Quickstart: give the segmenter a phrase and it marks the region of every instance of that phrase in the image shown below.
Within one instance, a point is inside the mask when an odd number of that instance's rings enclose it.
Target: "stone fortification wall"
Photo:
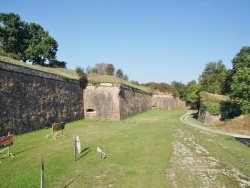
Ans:
[[[173,110],[177,109],[178,105],[178,100],[171,95],[153,95],[152,98],[152,107],[153,109],[164,110]]]
[[[143,112],[151,109],[151,97],[149,93],[127,86],[123,85],[114,86],[110,83],[103,83],[99,86],[95,86],[89,85],[84,91],[84,117],[87,119],[110,120],[120,120],[135,114]]]
[[[87,119],[109,120],[120,120],[120,113],[118,95],[120,88],[109,83],[104,83],[99,86],[95,86],[91,85],[87,86],[85,90],[84,91],[84,117]]]
[[[198,120],[204,123],[205,124],[212,124],[220,121],[221,119],[221,115],[213,115],[209,114],[209,111],[208,113],[201,102],[200,105],[198,116]]]
[[[16,65],[3,62],[0,62],[0,134],[5,135],[9,132],[16,134],[19,134],[32,131],[46,127],[51,125],[52,123],[61,121],[68,122],[83,118],[83,106],[82,91],[77,80],[66,81],[66,80],[57,75],[39,71]]]
[[[120,87],[119,97],[120,109],[120,118],[123,119],[133,115],[136,114],[144,112],[150,109],[151,109],[152,97],[150,94],[150,93],[137,89],[128,86],[122,85]]]

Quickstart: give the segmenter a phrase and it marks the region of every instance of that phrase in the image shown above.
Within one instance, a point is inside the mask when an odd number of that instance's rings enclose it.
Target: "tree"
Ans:
[[[226,80],[227,72],[225,65],[223,64],[221,60],[217,61],[219,62],[211,62],[206,65],[205,69],[202,73],[199,78],[199,82],[201,87],[201,90],[204,91],[216,94],[222,94],[223,88],[225,84]]]
[[[107,64],[106,68],[105,69],[106,74],[109,75],[114,76],[115,70],[115,69],[113,64]]]
[[[56,56],[58,45],[55,39],[50,36],[48,32],[43,29],[40,25],[33,23],[28,23],[21,21],[20,16],[16,14],[12,13],[7,14],[5,13],[0,13],[0,50],[1,54],[5,54],[16,59],[22,60],[24,62],[29,61],[33,63],[31,64],[36,64],[44,66],[55,67],[66,67],[66,62],[57,60]]]
[[[185,84],[184,84],[181,82],[173,81],[172,83],[171,81],[171,86],[172,86],[177,90],[179,98],[181,98],[182,99],[184,94],[185,88]]]
[[[123,79],[124,75],[123,71],[121,70],[123,69],[117,69],[116,73],[115,74],[116,77]]]
[[[38,64],[44,66],[46,66],[46,62],[51,62],[55,60],[56,60],[56,55],[58,46],[57,42],[53,38],[49,36],[48,32],[44,31],[44,30],[40,25],[33,23],[29,24],[26,24],[27,29],[29,32],[29,45],[27,49],[25,50],[26,56],[26,58],[34,64]]]
[[[129,79],[130,78],[126,75],[124,75],[123,78],[124,80],[128,81]]]
[[[232,61],[233,67],[233,73],[234,73],[240,68],[246,67],[250,68],[250,47],[248,46],[244,46]]]
[[[105,72],[107,64],[105,63],[97,63],[95,67],[96,67],[98,74],[104,75],[106,72],[106,70]]]
[[[21,21],[19,15],[12,13],[7,14],[5,13],[0,13],[0,46],[1,50],[5,52],[7,54],[15,54],[21,59],[24,54],[26,47],[27,49],[28,43],[27,44],[28,37],[28,32],[25,27],[25,22]]]
[[[189,84],[186,85],[185,92],[183,94],[183,99],[187,101],[191,101],[194,102],[198,101],[198,97],[199,97],[198,95],[200,91],[200,87],[195,80],[193,80],[187,83]]]
[[[250,113],[250,68],[248,67],[244,67],[242,68],[237,68],[237,70],[235,74],[233,75],[232,79],[231,88],[232,92],[231,94],[231,98],[236,100],[240,102],[241,106],[241,111],[242,109],[243,113]]]
[[[233,67],[231,75],[232,81],[230,86],[231,92],[231,99],[238,101],[241,107],[242,112],[246,114],[246,113],[250,113],[250,47],[248,46],[244,46],[232,61]]]

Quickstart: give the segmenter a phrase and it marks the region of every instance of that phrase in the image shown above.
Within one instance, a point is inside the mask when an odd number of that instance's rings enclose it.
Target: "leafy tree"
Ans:
[[[25,22],[21,21],[19,15],[12,13],[7,14],[5,13],[0,13],[0,47],[5,53],[10,54],[14,54],[18,55],[19,59],[24,55],[24,52],[28,45],[27,41],[28,39],[28,32],[25,27]]]
[[[226,75],[225,81],[223,86],[222,84],[222,93],[223,95],[227,95],[231,93],[231,89],[230,86],[232,82],[233,71],[231,70],[227,70]]]
[[[130,78],[126,75],[124,75],[123,78],[124,80],[128,81],[129,79]]]
[[[16,14],[12,13],[7,14],[5,13],[0,13],[0,46],[1,54],[5,54],[16,59],[22,60],[24,62],[29,61],[35,64],[52,67],[61,67],[66,68],[66,62],[57,60],[56,56],[58,45],[55,39],[50,36],[48,32],[43,29],[40,25],[33,23],[29,24],[20,20],[20,16]]]
[[[26,52],[26,58],[34,64],[38,64],[44,66],[46,66],[46,61],[50,62],[56,59],[56,55],[58,46],[57,42],[51,37],[49,36],[48,32],[44,31],[44,30],[40,25],[33,23],[26,25],[27,29],[29,32],[29,45],[25,52]]]
[[[171,86],[173,86],[177,91],[180,99],[181,98],[182,99],[184,95],[185,89],[186,86],[184,86],[186,85],[181,82],[173,81],[172,83],[171,81]]]
[[[233,66],[232,73],[232,81],[230,86],[231,92],[231,99],[238,101],[241,107],[242,112],[246,114],[246,113],[250,113],[250,47],[248,46],[243,46],[240,51],[233,60],[232,62]]]
[[[239,69],[245,67],[246,67],[250,68],[250,47],[248,46],[244,46],[232,61],[233,67],[233,73],[234,73]]]
[[[66,68],[66,66],[67,62],[63,61],[59,61],[55,59],[53,59],[53,61],[52,59],[48,65],[47,64],[48,67],[57,68]]]
[[[241,109],[243,112],[244,113],[250,113],[250,68],[248,67],[244,67],[242,68],[237,68],[237,70],[235,74],[234,74],[232,78],[231,89],[232,90],[231,97],[239,101],[241,105]]]
[[[191,101],[193,102],[198,101],[199,95],[198,95],[200,91],[200,87],[195,80],[193,80],[189,82],[188,83],[186,86],[185,92],[183,94],[183,99],[187,101]]]
[[[225,85],[226,80],[227,72],[225,65],[223,64],[221,60],[217,61],[219,62],[211,62],[206,65],[205,70],[204,70],[199,78],[199,82],[201,87],[201,90],[204,91],[216,94],[222,94],[224,85]]]
[[[123,69],[117,69],[115,75],[117,77],[123,79],[124,75],[123,71],[121,70]]]
[[[107,64],[106,69],[105,67],[105,71],[107,75],[111,75],[114,76],[115,70],[114,65],[112,64]]]

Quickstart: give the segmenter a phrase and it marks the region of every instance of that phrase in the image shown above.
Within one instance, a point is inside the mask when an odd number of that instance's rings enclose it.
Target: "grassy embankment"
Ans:
[[[71,79],[78,80],[79,78],[75,70],[72,70],[64,68],[54,68],[44,67],[37,65],[33,65],[12,59],[8,57],[2,56],[0,54],[0,61],[6,62],[17,65],[32,69],[45,72],[56,74],[66,79]],[[121,83],[132,87],[138,89],[149,92],[148,91],[148,89],[146,87],[134,84],[133,84],[130,82],[113,76],[107,75],[93,74],[89,74],[87,75],[88,79],[89,83],[90,83],[98,85],[101,83],[106,82],[116,85]]]
[[[45,163],[45,186],[48,187],[148,187],[169,187],[168,183],[166,179],[166,169],[171,167],[170,159],[173,149],[173,126],[186,129],[196,135],[199,140],[215,155],[226,164],[236,166],[240,169],[242,173],[250,174],[249,148],[232,139],[228,139],[223,136],[217,136],[213,138],[215,142],[206,142],[204,136],[200,137],[195,129],[180,122],[179,118],[185,113],[183,110],[173,111],[160,111],[152,110],[118,122],[110,121],[99,121],[81,120],[67,124],[64,133],[65,137],[54,140],[50,138],[43,138],[52,130],[46,129],[14,137],[14,145],[10,148],[14,154],[14,158],[11,157],[7,158],[2,152],[0,155],[1,164],[0,165],[0,187],[39,187],[41,167],[40,160],[40,155],[43,154]],[[74,161],[73,150],[73,140],[72,135],[75,133],[81,137],[82,153],[77,155],[77,162]],[[105,160],[100,160],[100,157],[96,150],[96,146],[102,148],[108,156]],[[178,185],[183,185],[179,181]]]

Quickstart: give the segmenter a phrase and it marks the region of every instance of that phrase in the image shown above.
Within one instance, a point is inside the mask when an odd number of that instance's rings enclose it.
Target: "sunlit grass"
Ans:
[[[170,111],[160,111],[153,110],[131,117],[121,121],[105,121],[81,120],[66,124],[64,132],[65,137],[54,140],[50,138],[44,138],[47,134],[51,132],[51,129],[46,129],[14,137],[14,145],[10,148],[15,157],[6,157],[4,153],[0,153],[0,182],[0,187],[40,187],[40,182],[41,166],[40,155],[43,154],[45,166],[45,187],[153,187],[171,187],[166,178],[167,174],[166,169],[174,168],[170,161],[173,149],[173,127],[180,129],[185,129],[194,135],[195,141],[204,147],[223,164],[227,166],[234,166],[246,175],[250,175],[250,152],[248,147],[241,144],[233,139],[227,139],[224,136],[211,134],[202,134],[196,129],[181,122],[179,119],[185,112],[184,110]],[[77,161],[74,160],[73,149],[73,134],[80,136],[82,148],[82,153],[77,154]],[[182,177],[176,179],[178,185],[185,187],[186,185],[182,178],[186,174],[178,174],[175,176]],[[107,155],[107,159],[101,160],[99,153],[95,150],[99,146]],[[226,178],[221,178],[222,182],[230,181]]]
[[[43,154],[45,163],[45,185],[48,187],[64,187],[68,185],[72,187],[106,187],[114,185],[118,187],[136,187],[151,186],[166,187],[165,173],[172,150],[171,141],[172,138],[170,128],[170,124],[167,120],[169,116],[174,113],[163,111],[150,111],[119,122],[113,121],[96,121],[82,120],[66,124],[64,133],[65,137],[54,140],[50,138],[44,138],[51,130],[47,129],[14,137],[14,145],[10,148],[14,154],[14,158],[7,158],[2,154],[0,154],[0,159],[3,163],[0,166],[0,187],[38,187],[40,182],[40,155]],[[73,135],[74,133],[80,136],[83,153],[77,155],[77,162],[74,161],[73,148]],[[107,158],[102,160],[96,150],[97,145],[107,154]]]

